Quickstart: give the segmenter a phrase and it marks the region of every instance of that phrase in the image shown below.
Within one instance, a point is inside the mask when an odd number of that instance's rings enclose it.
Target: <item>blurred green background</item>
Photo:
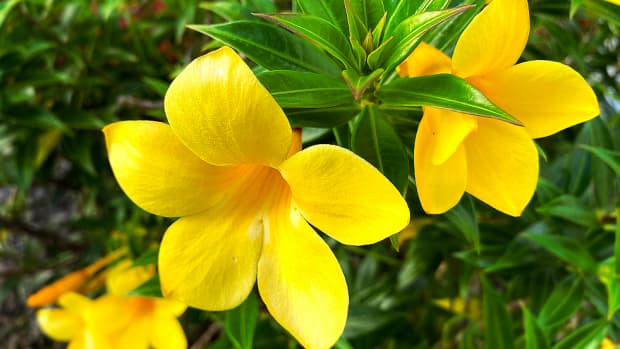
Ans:
[[[425,216],[414,198],[409,198],[414,223],[401,236],[400,251],[395,251],[388,240],[370,247],[340,246],[330,241],[346,275],[351,299],[348,324],[338,348],[598,348],[602,339],[620,342],[620,290],[614,246],[620,233],[618,218],[620,203],[620,7],[600,0],[531,0],[532,32],[523,60],[546,59],[567,63],[580,72],[595,89],[601,105],[601,117],[538,142],[543,159],[537,193],[521,219],[504,216],[468,196],[454,209],[442,216]],[[131,203],[116,184],[107,161],[101,128],[110,122],[127,119],[165,120],[162,101],[169,81],[195,57],[219,44],[185,27],[189,24],[215,23],[251,16],[250,13],[292,9],[291,1],[246,0],[234,1],[160,0],[152,1],[28,0],[4,0],[0,2],[0,340],[0,348],[47,348],[64,347],[45,338],[37,328],[33,310],[26,307],[25,298],[41,287],[120,246],[130,246],[133,256],[152,255],[170,220],[150,215]],[[238,313],[189,311],[181,318],[191,347],[230,348]],[[296,348],[296,342],[270,318],[261,305],[254,337],[254,348]],[[398,125],[402,138],[412,140],[416,124]],[[330,132],[320,132],[314,142],[335,142]]]

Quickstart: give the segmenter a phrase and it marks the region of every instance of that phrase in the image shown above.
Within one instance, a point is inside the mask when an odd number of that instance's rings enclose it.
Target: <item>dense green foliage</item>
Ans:
[[[299,0],[292,2],[262,0],[220,1],[171,0],[161,1],[76,1],[10,0],[0,3],[0,261],[0,338],[7,338],[8,347],[51,347],[35,327],[34,312],[24,305],[26,295],[119,246],[129,246],[135,258],[155,260],[157,245],[170,220],[150,215],[132,204],[118,187],[108,165],[101,128],[112,121],[130,119],[165,120],[161,101],[171,78],[194,57],[224,43],[242,52],[254,65],[258,77],[284,109],[293,126],[304,127],[304,144],[335,143],[346,146],[373,163],[405,194],[412,212],[412,225],[397,237],[369,247],[349,247],[329,241],[347,278],[351,302],[347,327],[336,348],[509,348],[598,348],[604,337],[620,341],[620,237],[620,7],[600,0],[530,0],[532,29],[523,60],[546,59],[567,63],[580,72],[594,88],[601,106],[601,117],[536,142],[543,159],[536,194],[521,218],[511,218],[466,195],[456,207],[443,215],[425,215],[419,204],[411,172],[412,146],[422,105],[440,105],[511,121],[509,116],[462,80],[448,75],[418,78],[414,81],[391,80],[395,66],[421,41],[433,37],[433,44],[450,51],[458,35],[484,1],[464,1],[479,7],[459,7],[460,1],[424,1],[425,10],[450,8],[399,24],[415,10],[388,0],[346,1],[366,15],[359,22],[348,18],[338,1]],[[214,348],[294,348],[298,344],[270,318],[253,295],[241,307],[227,312],[189,311],[181,318],[191,346]],[[364,35],[371,29],[391,33],[400,40],[381,46],[380,35]],[[310,19],[272,14],[290,9],[318,15]],[[433,99],[433,88],[439,86],[454,92],[454,98]],[[159,293],[156,279],[139,289],[144,294]],[[404,13],[383,21],[383,7]],[[473,102],[463,104],[460,95],[474,94]],[[350,26],[357,45],[350,46],[348,35]],[[375,94],[378,79],[389,82]],[[359,99],[382,104],[360,105]]]

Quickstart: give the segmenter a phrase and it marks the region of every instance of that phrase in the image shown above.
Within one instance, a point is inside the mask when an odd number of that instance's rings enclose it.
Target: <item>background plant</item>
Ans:
[[[100,128],[119,119],[164,119],[161,102],[170,79],[195,56],[224,42],[244,53],[255,66],[255,72],[287,113],[292,125],[304,127],[304,143],[336,143],[350,148],[378,167],[406,195],[413,214],[413,225],[389,242],[362,248],[332,245],[349,283],[351,302],[348,324],[338,348],[595,348],[606,336],[617,343],[620,338],[618,275],[620,188],[620,64],[619,43],[620,7],[601,0],[531,0],[532,31],[523,59],[551,59],[569,64],[587,78],[598,95],[602,117],[537,142],[544,159],[536,195],[520,219],[510,218],[467,196],[452,210],[441,216],[425,216],[419,205],[412,180],[411,150],[421,108],[400,103],[404,96],[388,92],[395,66],[422,38],[449,52],[462,28],[478,11],[483,1],[412,1],[407,7],[396,1],[346,1],[348,12],[339,1],[158,1],[77,1],[9,0],[0,4],[0,292],[0,337],[8,347],[49,347],[52,343],[41,337],[23,300],[32,291],[120,246],[129,246],[134,256],[155,261],[156,246],[169,221],[146,214],[130,202],[118,188],[109,169]],[[253,296],[239,308],[221,314],[189,310],[182,319],[190,343],[211,348],[256,348],[295,347],[295,342],[270,319]],[[418,10],[447,10],[412,21],[420,35],[397,25]],[[286,10],[310,13],[321,19],[302,22],[299,18],[272,14]],[[142,288],[143,295],[157,293],[156,280]],[[384,42],[391,32],[402,44]],[[382,19],[385,10],[400,16]]]

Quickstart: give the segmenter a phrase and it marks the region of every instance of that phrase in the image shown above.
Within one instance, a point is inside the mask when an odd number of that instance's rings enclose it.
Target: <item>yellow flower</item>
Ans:
[[[106,279],[106,287],[108,293],[116,295],[123,295],[133,290],[148,280],[152,278],[155,272],[155,265],[136,266],[132,266],[134,261],[127,259],[120,262],[107,272]]]
[[[463,78],[479,89],[493,102],[519,120],[525,127],[517,126],[493,119],[474,116],[436,108],[426,107],[416,135],[414,151],[414,165],[417,190],[425,212],[436,214],[445,212],[458,203],[465,191],[500,211],[513,216],[519,216],[533,195],[538,177],[538,154],[532,138],[544,137],[597,116],[599,112],[596,96],[583,78],[568,66],[552,61],[531,61],[515,65],[526,45],[529,33],[529,16],[527,0],[494,0],[477,15],[460,36],[451,59],[440,51],[423,43],[398,67],[399,75],[411,77],[441,73],[451,73]]]
[[[300,134],[294,134],[282,110],[244,62],[229,48],[225,47],[194,60],[171,84],[165,98],[165,109],[170,125],[149,121],[128,121],[115,123],[104,128],[111,167],[122,189],[140,207],[157,215],[181,218],[168,228],[161,245],[158,263],[163,294],[194,307],[210,310],[225,310],[239,305],[250,293],[257,279],[260,294],[272,316],[307,348],[329,348],[343,332],[348,306],[347,286],[339,264],[327,245],[307,222],[342,243],[357,245],[375,243],[404,228],[410,219],[406,203],[399,193],[380,172],[350,151],[331,145],[316,145],[301,151]]]
[[[91,300],[81,295],[70,292],[62,295],[58,301],[62,308],[56,309],[42,309],[37,312],[37,320],[42,331],[49,337],[58,341],[69,342],[68,349],[123,349],[127,348],[138,349],[154,348],[159,349],[186,349],[187,344],[183,330],[176,318],[184,312],[186,307],[178,302],[170,300],[138,296],[130,297],[111,295],[104,295],[95,300]]]

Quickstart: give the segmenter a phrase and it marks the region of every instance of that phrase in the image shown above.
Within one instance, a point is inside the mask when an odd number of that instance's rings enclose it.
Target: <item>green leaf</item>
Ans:
[[[395,186],[403,194],[407,188],[409,171],[408,166],[408,159],[398,135],[379,110],[373,105],[368,105],[362,111],[361,116],[355,125],[352,135],[352,150],[378,168]]]
[[[160,282],[159,276],[156,274],[155,276],[149,279],[137,287],[129,292],[128,293],[129,296],[138,296],[153,297],[162,298],[163,296],[161,291]]]
[[[513,332],[512,323],[506,305],[501,298],[500,294],[492,287],[484,276],[481,276],[483,291],[483,307],[485,328],[484,349],[509,349],[513,348]]]
[[[551,349],[595,349],[599,348],[600,344],[603,340],[609,328],[609,323],[604,320],[600,320],[581,327],[573,331],[554,346]]]
[[[598,227],[600,223],[595,213],[590,206],[581,203],[578,199],[571,195],[562,195],[547,202],[543,205],[536,208],[536,211],[541,214],[561,218],[581,226],[592,228]]]
[[[586,145],[579,145],[579,147],[584,149],[590,152],[609,166],[616,174],[616,175],[620,177],[620,151],[615,151],[594,146]]]
[[[389,36],[394,38],[381,50],[376,50],[370,53],[368,57],[368,64],[372,69],[383,68],[386,72],[390,73],[403,61],[409,56],[422,39],[423,35],[435,26],[464,11],[472,7],[470,6],[460,6],[448,10],[425,12],[411,16],[399,24]],[[387,41],[390,37],[385,37],[383,41]]]
[[[21,126],[30,128],[51,129],[56,129],[67,134],[71,134],[70,129],[52,112],[46,109],[37,107],[12,107],[14,108],[10,111],[9,120]]]
[[[250,12],[273,13],[277,12],[277,8],[273,0],[242,0],[242,4],[249,8]]]
[[[253,291],[244,302],[239,306],[227,312],[225,319],[225,332],[235,349],[251,349],[253,344],[253,339],[257,323],[259,303],[256,296]]]
[[[577,10],[582,6],[583,0],[571,0],[570,7],[570,18],[572,19]]]
[[[256,14],[256,16],[263,18],[281,26],[311,43],[317,47],[327,52],[337,59],[348,69],[356,66],[352,50],[349,42],[343,33],[333,24],[319,17],[309,15],[291,14],[280,14],[276,15]]]
[[[581,307],[584,297],[584,281],[580,278],[575,278],[571,275],[556,286],[542,308],[538,318],[539,324],[545,329],[549,329],[563,324],[570,319],[573,314]]]
[[[523,317],[523,326],[525,330],[525,342],[526,344],[525,349],[546,349],[550,348],[549,342],[543,330],[537,320],[527,308],[525,305],[522,305]]]
[[[444,51],[452,47],[454,43],[474,17],[485,4],[485,0],[466,0],[465,3],[474,5],[476,10],[472,9],[464,12],[443,22],[437,26],[431,29],[425,37],[428,43],[440,50]]]
[[[292,127],[307,127],[330,128],[340,126],[347,123],[351,119],[360,112],[360,108],[358,104],[352,104],[326,108],[294,109],[284,110]]]
[[[347,70],[343,71],[342,73],[344,80],[348,86],[355,100],[358,100],[370,86],[374,83],[381,77],[383,71],[382,69],[378,69],[367,75],[363,76],[359,76],[355,71]]]
[[[361,20],[365,27],[367,32],[372,28],[376,26],[384,15],[385,11],[382,0],[351,0],[350,2],[352,7]]]
[[[8,15],[14,6],[18,4],[22,0],[10,0],[6,1],[0,2],[0,26],[1,28],[3,24]]]
[[[519,121],[501,109],[492,102],[481,92],[466,81],[451,74],[439,74],[412,78],[402,78],[380,87],[376,94],[387,107],[429,106],[492,118],[519,125]]]
[[[237,21],[223,24],[211,25],[193,25],[189,28],[210,36],[242,52],[256,63],[270,70],[295,70],[322,73],[335,77],[339,76],[341,70],[335,62],[313,45],[279,27],[267,23],[252,21]]]
[[[319,17],[324,19],[338,27],[343,34],[348,34],[348,27],[346,13],[343,2],[342,0],[296,0],[299,10],[303,13]]]
[[[604,19],[612,23],[617,26],[620,26],[620,15],[619,6],[603,0],[583,0],[582,7],[586,9],[593,14]]]
[[[605,285],[607,292],[607,316],[610,320],[617,310],[620,309],[620,275],[615,269],[617,266],[617,255],[600,263],[598,270],[598,276],[601,282]]]
[[[582,269],[592,271],[596,270],[596,264],[593,258],[583,244],[575,239],[559,235],[543,234],[534,234],[529,233],[521,235],[535,242],[554,255],[568,263],[576,266]]]
[[[286,71],[269,71],[257,75],[258,78],[276,100],[281,107],[286,108],[321,108],[353,103],[353,97],[347,85],[341,80],[333,79],[324,75],[308,72]]]
[[[359,13],[356,10],[352,3],[353,0],[344,0],[345,9],[349,31],[349,39],[353,46],[355,41],[359,45],[364,39],[369,30],[365,25],[365,21],[361,17]]]
[[[201,3],[200,6],[202,8],[211,11],[228,21],[233,21],[245,19],[250,20],[255,18],[251,15],[251,11],[236,1],[207,1]]]
[[[592,175],[591,182],[593,186],[595,199],[601,208],[611,209],[614,203],[615,181],[619,176],[620,172],[614,173],[612,169],[614,161],[608,163],[592,152],[591,167],[592,165]],[[583,125],[583,129],[587,136],[587,143],[592,146],[607,149],[617,149],[608,124],[601,118],[596,118]],[[618,161],[615,161],[616,168],[620,171],[620,157],[617,157]]]
[[[476,211],[473,200],[468,196],[464,196],[460,203],[445,214],[446,217],[452,224],[464,237],[469,243],[473,244],[477,253],[480,253],[480,235]]]

